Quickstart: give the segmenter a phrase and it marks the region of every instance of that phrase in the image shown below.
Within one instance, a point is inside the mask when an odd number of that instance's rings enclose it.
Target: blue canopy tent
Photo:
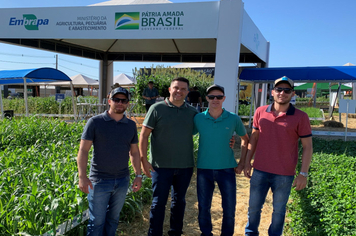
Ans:
[[[327,67],[306,67],[266,68],[247,68],[242,71],[239,78],[242,81],[257,83],[271,83],[278,78],[285,76],[291,79],[295,82],[298,83],[315,81],[324,82],[338,82],[342,83],[353,82],[356,80],[356,67],[348,66],[331,66]]]
[[[60,71],[56,69],[50,68],[38,68],[36,69],[10,70],[6,70],[0,71],[0,85],[24,84],[24,91],[27,91],[27,84],[30,83],[48,82],[61,81],[70,81],[72,93],[74,97],[74,91],[71,79],[67,75]],[[30,115],[29,114],[28,109],[27,94],[28,93],[24,92],[25,105],[26,109],[26,116]],[[72,99],[74,111],[74,115],[76,119],[77,112],[73,96]],[[0,96],[0,100],[2,117],[4,116],[4,113],[2,100],[2,96]]]
[[[239,77],[239,81],[250,82],[254,84],[252,91],[255,91],[254,87],[256,83],[273,83],[277,79],[283,76],[286,76],[291,79],[296,83],[309,82],[315,81],[324,82],[344,83],[351,82],[355,82],[356,78],[356,67],[350,66],[327,66],[323,67],[297,67],[263,68],[247,68],[243,69]],[[252,104],[254,103],[254,92],[252,92]],[[251,105],[250,116],[250,122],[251,124],[252,109]]]

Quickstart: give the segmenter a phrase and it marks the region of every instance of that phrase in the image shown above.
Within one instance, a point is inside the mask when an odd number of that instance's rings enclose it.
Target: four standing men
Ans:
[[[246,156],[246,146],[248,142],[248,136],[238,116],[223,109],[222,104],[225,99],[223,86],[214,85],[208,88],[209,110],[194,117],[198,112],[183,101],[188,93],[189,81],[181,76],[173,79],[169,88],[170,97],[152,106],[145,118],[140,137],[140,148],[138,152],[136,124],[123,115],[128,103],[128,91],[122,88],[117,88],[110,93],[110,110],[89,120],[84,130],[78,156],[79,188],[88,195],[90,214],[88,229],[94,235],[99,235],[103,232],[107,235],[113,235],[117,227],[119,216],[129,184],[128,169],[127,165],[130,151],[134,171],[138,175],[133,184],[133,191],[138,191],[141,186],[141,174],[139,156],[140,152],[143,171],[148,177],[152,177],[153,198],[150,214],[150,224],[148,235],[162,235],[165,207],[171,187],[172,200],[169,235],[181,235],[185,208],[185,196],[193,171],[194,164],[192,136],[197,129],[200,133],[197,184],[199,207],[199,224],[203,235],[211,235],[212,229],[210,211],[214,182],[218,183],[222,196],[223,217],[222,235],[233,235],[236,198],[236,184],[235,173],[240,174],[243,168],[246,177],[251,177],[251,159],[255,153],[254,171],[251,180],[248,222],[245,232],[246,235],[257,235],[261,210],[270,187],[273,193],[273,212],[269,235],[281,235],[283,231],[285,208],[292,186],[296,186],[296,191],[305,188],[312,154],[311,130],[308,116],[303,112],[293,107],[290,103],[293,92],[293,81],[285,77],[276,80],[272,95],[275,101],[270,105],[257,108],[254,118],[253,129]],[[241,137],[241,158],[238,167],[232,151],[227,144],[234,131]],[[300,137],[303,148],[301,172],[293,182],[298,158],[298,141]],[[89,180],[86,175],[89,149],[93,143],[94,149]],[[148,139],[151,134],[151,161],[147,160]]]

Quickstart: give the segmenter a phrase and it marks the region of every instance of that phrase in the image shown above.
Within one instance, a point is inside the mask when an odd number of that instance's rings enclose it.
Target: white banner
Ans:
[[[219,2],[203,2],[198,3],[162,4],[132,5],[98,6],[76,7],[36,8],[26,8],[0,9],[0,38],[7,38],[70,39],[149,39],[216,38],[217,34],[219,7]]]

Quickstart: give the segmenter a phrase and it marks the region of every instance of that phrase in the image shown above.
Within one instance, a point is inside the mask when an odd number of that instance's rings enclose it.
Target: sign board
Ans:
[[[58,102],[62,102],[64,100],[65,96],[65,94],[61,94],[57,93],[55,96],[55,100]]]
[[[339,104],[339,113],[345,113],[352,114],[356,114],[356,100],[352,100],[340,99]]]
[[[126,5],[78,7],[28,8],[24,8],[0,9],[0,32],[8,32],[5,34],[0,33],[0,38],[40,38],[47,39],[60,38],[83,39],[150,39],[195,38],[217,38],[219,7],[220,2],[214,2],[195,3],[163,4]]]

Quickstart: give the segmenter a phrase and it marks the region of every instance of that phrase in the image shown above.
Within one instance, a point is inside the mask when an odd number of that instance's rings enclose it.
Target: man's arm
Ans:
[[[148,161],[147,159],[148,141],[149,136],[152,131],[153,130],[142,125],[142,129],[140,134],[139,145],[139,150],[141,159],[142,167],[144,173],[147,177],[151,178],[151,175],[150,170],[154,172],[154,170],[152,166]]]
[[[202,99],[203,98],[199,97],[199,105],[202,106]]]
[[[130,158],[132,166],[133,166],[134,172],[137,175],[141,175],[141,167],[140,154],[137,142],[136,144],[131,144],[130,154]],[[136,177],[134,180],[132,187],[133,192],[137,192],[141,187],[142,185],[142,178],[140,177]]]
[[[93,188],[92,184],[91,182],[87,176],[86,169],[87,171],[88,158],[88,154],[90,149],[92,145],[92,141],[88,140],[84,140],[82,139],[80,143],[80,146],[77,158],[78,173],[79,179],[79,183],[78,185],[80,190],[85,193],[89,193],[88,185],[92,190]]]
[[[241,174],[242,170],[244,169],[246,157],[247,152],[247,148],[249,141],[249,139],[248,134],[243,135],[245,136],[240,136],[241,142],[241,149],[240,160],[238,164],[238,166],[235,170],[235,171],[237,174]]]
[[[251,162],[253,156],[254,156],[259,137],[259,130],[257,129],[252,129],[252,133],[249,140],[249,143],[247,148],[247,152],[244,165],[244,174],[247,178],[251,178],[251,171],[252,167]]]
[[[301,138],[302,148],[303,146],[302,157],[302,161],[301,168],[300,172],[304,172],[308,173],[309,167],[311,162],[313,150],[312,141],[312,137],[308,137],[306,138]],[[307,184],[307,177],[302,176],[304,175],[299,174],[294,181],[292,187],[296,186],[295,187],[296,190],[301,190],[305,188]]]

